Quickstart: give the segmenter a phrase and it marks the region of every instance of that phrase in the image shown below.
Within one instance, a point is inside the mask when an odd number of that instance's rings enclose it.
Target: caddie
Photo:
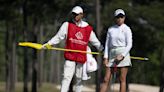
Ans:
[[[47,45],[53,45],[57,44],[61,41],[65,39],[66,40],[65,45],[66,45],[65,47],[66,49],[79,50],[86,51],[89,42],[99,50],[102,50],[103,48],[100,43],[98,39],[93,31],[93,28],[86,22],[82,20],[83,16],[83,10],[80,6],[76,6],[72,9],[71,14],[71,18],[70,20],[63,23],[58,32],[53,38],[46,43],[44,44],[42,48],[46,48]],[[86,61],[86,53],[73,52],[65,51],[64,55],[65,59],[64,70],[62,82],[61,87],[61,92],[68,92],[69,87],[73,76],[75,74],[76,77],[75,92],[81,92],[83,84],[82,77],[82,73],[83,65]]]

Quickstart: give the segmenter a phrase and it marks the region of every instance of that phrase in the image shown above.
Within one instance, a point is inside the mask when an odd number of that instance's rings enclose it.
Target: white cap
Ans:
[[[76,13],[77,14],[83,13],[83,9],[79,6],[75,6],[72,10],[72,12]]]
[[[114,16],[119,16],[117,15],[121,14],[125,16],[125,14],[124,10],[120,9],[117,9],[114,14]]]

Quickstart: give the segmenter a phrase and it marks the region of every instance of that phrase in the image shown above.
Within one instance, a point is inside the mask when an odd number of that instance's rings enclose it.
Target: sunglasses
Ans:
[[[81,13],[77,14],[73,12],[72,14],[73,16],[77,16],[81,14],[83,13]]]
[[[73,16],[77,16],[80,15],[73,12],[72,14]]]

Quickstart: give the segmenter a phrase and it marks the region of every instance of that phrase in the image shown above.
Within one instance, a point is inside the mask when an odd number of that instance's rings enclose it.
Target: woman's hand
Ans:
[[[118,61],[122,61],[124,58],[124,56],[120,54],[116,56],[115,60]]]

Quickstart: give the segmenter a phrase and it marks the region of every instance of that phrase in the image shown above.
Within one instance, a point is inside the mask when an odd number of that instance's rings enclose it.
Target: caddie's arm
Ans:
[[[91,44],[97,48],[97,50],[102,51],[104,49],[100,42],[93,31],[92,31],[90,35],[89,42],[90,40]]]
[[[60,28],[57,34],[50,40],[42,46],[43,49],[47,48],[48,45],[52,46],[53,45],[60,43],[60,41],[61,41],[66,38],[68,27],[68,22],[64,22]]]

